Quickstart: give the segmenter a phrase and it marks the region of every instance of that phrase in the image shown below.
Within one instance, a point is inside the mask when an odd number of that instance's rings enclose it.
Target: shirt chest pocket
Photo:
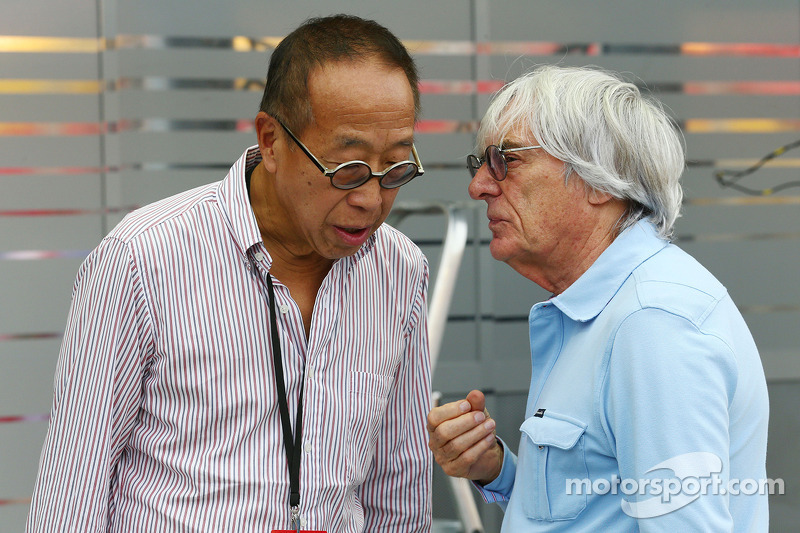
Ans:
[[[350,405],[349,410],[349,425],[346,443],[346,456],[348,480],[352,485],[359,485],[364,481],[374,458],[377,439],[384,418],[388,398],[393,381],[392,377],[361,371],[351,371],[349,376],[348,391]]]
[[[521,499],[521,505],[527,517],[532,519],[549,521],[573,519],[581,513],[587,504],[587,495],[568,488],[576,483],[567,480],[582,480],[588,478],[584,447],[584,433],[587,425],[576,419],[546,410],[543,416],[535,416],[527,419],[520,428],[522,435],[517,475],[513,496]]]

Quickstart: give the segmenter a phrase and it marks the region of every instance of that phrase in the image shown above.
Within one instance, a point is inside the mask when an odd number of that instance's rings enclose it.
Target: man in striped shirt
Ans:
[[[416,67],[400,41],[381,25],[354,17],[337,16],[310,20],[287,37],[272,54],[261,111],[255,121],[258,145],[247,149],[223,180],[161,201],[130,214],[87,258],[78,274],[56,375],[54,404],[28,520],[28,531],[121,531],[264,532],[281,530],[429,532],[431,465],[423,421],[429,408],[430,373],[426,323],[428,265],[419,248],[384,222],[400,187],[423,172],[412,140],[419,104]]]

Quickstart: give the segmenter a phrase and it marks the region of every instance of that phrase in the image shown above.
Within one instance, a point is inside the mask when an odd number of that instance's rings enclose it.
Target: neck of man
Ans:
[[[521,261],[515,264],[507,263],[515,270],[554,295],[561,294],[583,275],[618,236],[618,223],[626,212],[627,205],[619,200],[612,200],[599,207],[594,208],[587,218],[575,224],[557,243],[547,254]]]
[[[277,201],[273,181],[262,163],[259,163],[254,170],[251,178],[250,201],[265,247],[269,252],[272,259],[271,274],[292,289],[294,285],[313,286],[317,290],[333,264],[333,260],[323,257],[302,241],[285,221],[290,220],[290,216]]]

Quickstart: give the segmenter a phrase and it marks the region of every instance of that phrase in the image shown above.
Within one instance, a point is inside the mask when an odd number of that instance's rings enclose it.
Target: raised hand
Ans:
[[[484,484],[489,483],[499,475],[503,461],[503,449],[496,440],[495,422],[485,408],[485,397],[480,391],[474,390],[467,395],[466,399],[453,402],[432,409],[428,416],[429,446],[437,462],[446,474],[455,477],[462,477]]]

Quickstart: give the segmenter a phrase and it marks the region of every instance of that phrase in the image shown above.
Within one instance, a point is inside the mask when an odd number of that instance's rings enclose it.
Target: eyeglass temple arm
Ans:
[[[418,175],[422,175],[425,171],[422,164],[419,156],[414,144],[412,142],[412,154],[414,158],[414,160],[418,168]]]
[[[520,147],[514,148],[502,149],[498,150],[502,153],[507,153],[527,150],[541,148],[543,147],[540,145],[534,145],[532,146]]]
[[[331,173],[331,170],[325,167],[293,133],[287,126],[280,121],[278,121],[279,123],[291,138],[312,161],[317,167],[317,168],[327,176]]]

